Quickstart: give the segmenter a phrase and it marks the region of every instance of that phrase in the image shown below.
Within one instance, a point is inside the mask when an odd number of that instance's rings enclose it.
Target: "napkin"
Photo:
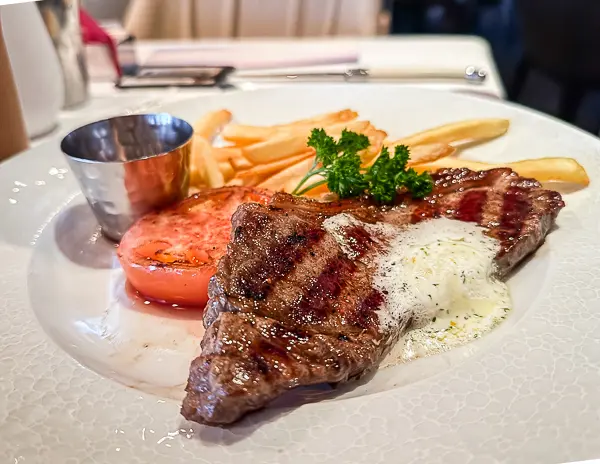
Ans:
[[[338,47],[324,47],[308,46],[295,48],[292,54],[288,47],[274,47],[269,45],[241,44],[233,47],[220,46],[172,47],[155,50],[140,65],[150,67],[189,67],[212,66],[231,66],[237,69],[259,69],[308,66],[347,63],[356,63],[359,58],[358,52],[354,48]]]

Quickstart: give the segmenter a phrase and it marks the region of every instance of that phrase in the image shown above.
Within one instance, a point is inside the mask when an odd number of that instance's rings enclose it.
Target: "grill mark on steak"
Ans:
[[[368,250],[375,244],[371,236],[363,227],[354,226],[350,227],[344,228],[343,233],[346,238],[346,242],[354,258],[362,258]]]
[[[321,230],[307,230],[300,233],[295,232],[284,238],[281,242],[268,252],[265,262],[265,266],[251,279],[245,282],[244,287],[244,297],[260,300],[265,299],[272,287],[274,282],[288,274],[301,259],[308,248],[313,243],[318,241],[325,233]]]
[[[380,308],[384,301],[384,295],[376,289],[371,289],[370,293],[367,296],[354,310],[348,311],[345,315],[346,320],[353,325],[365,330],[377,332],[378,318],[376,311]]]
[[[502,217],[499,224],[500,230],[498,234],[501,240],[511,240],[518,236],[521,230],[525,218],[531,209],[531,203],[527,197],[525,189],[517,186],[512,186],[504,193],[504,200],[503,204]]]
[[[345,244],[349,236],[355,238],[350,251],[361,256],[353,260],[341,251],[332,235],[323,231],[322,224],[326,218],[344,212],[365,223],[383,222],[401,227],[430,218],[445,217],[476,223],[488,228],[486,234],[499,240],[500,248],[496,261],[499,276],[505,276],[513,267],[542,243],[564,203],[558,193],[542,189],[535,180],[522,178],[507,168],[476,172],[465,169],[445,169],[433,174],[435,186],[431,195],[421,201],[402,196],[394,207],[376,207],[364,199],[323,204],[285,194],[275,194],[269,207],[252,204],[242,204],[232,218],[232,240],[209,287],[210,300],[204,318],[207,331],[202,342],[202,354],[192,363],[182,413],[188,419],[207,424],[228,424],[249,412],[260,408],[287,390],[302,385],[343,382],[376,368],[381,359],[410,323],[410,307],[399,329],[379,328],[377,311],[385,299],[385,289],[378,291],[372,285],[373,263],[384,250],[385,242],[360,226],[345,228]]]
[[[504,190],[500,189],[490,189],[487,194],[487,200],[482,211],[480,224],[484,227],[488,228],[488,230],[493,230],[499,226],[499,220],[503,206]]]
[[[482,217],[483,209],[487,199],[487,191],[483,190],[474,190],[470,191],[467,191],[461,200],[458,207],[454,213],[454,218],[461,221],[470,222],[480,222]]]
[[[300,324],[313,324],[321,322],[327,318],[330,302],[340,295],[342,286],[349,277],[350,279],[356,268],[356,264],[348,259],[343,254],[338,254],[335,258],[329,261],[324,269],[314,282],[307,289],[302,295],[298,301],[291,305],[290,310],[292,318]]]
[[[275,282],[289,274],[294,268],[297,262],[301,261],[308,250],[324,236],[324,230],[315,227],[311,224],[298,222],[289,233],[280,233],[276,230],[276,239],[271,247],[263,249],[263,255],[260,260],[262,265],[255,268],[255,272],[244,274],[239,281],[231,282],[232,293],[237,293],[246,298],[253,300],[263,300],[267,297]],[[237,225],[233,227],[232,244],[251,242],[262,234],[270,232],[270,223],[268,213],[264,211],[256,211],[253,207],[248,214],[243,214],[243,220],[231,219]]]
[[[423,201],[417,204],[412,204],[412,212],[410,220],[411,224],[415,224],[427,219],[440,218],[440,210],[438,202],[434,199],[424,199]]]

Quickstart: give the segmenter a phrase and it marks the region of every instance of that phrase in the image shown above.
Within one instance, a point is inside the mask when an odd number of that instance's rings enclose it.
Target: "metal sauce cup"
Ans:
[[[92,123],[74,130],[62,140],[61,147],[103,232],[109,238],[118,242],[135,221],[148,212],[162,208],[181,200],[187,196],[189,184],[189,161],[193,129],[189,123],[165,113],[116,117]]]

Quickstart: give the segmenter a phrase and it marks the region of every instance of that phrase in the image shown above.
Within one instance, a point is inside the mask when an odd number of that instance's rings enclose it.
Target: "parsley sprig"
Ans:
[[[313,166],[299,183],[292,193],[296,195],[301,195],[326,183],[329,190],[342,198],[356,197],[368,192],[378,203],[387,204],[392,203],[399,191],[407,191],[415,198],[423,198],[432,191],[433,183],[431,176],[427,173],[417,173],[413,168],[406,168],[410,154],[408,148],[403,145],[396,146],[392,158],[387,147],[383,147],[375,162],[368,168],[363,168],[359,152],[369,147],[370,143],[366,135],[343,130],[338,141],[326,134],[325,129],[313,129],[306,145],[315,149],[316,154]],[[318,174],[324,178],[306,186],[307,181]]]

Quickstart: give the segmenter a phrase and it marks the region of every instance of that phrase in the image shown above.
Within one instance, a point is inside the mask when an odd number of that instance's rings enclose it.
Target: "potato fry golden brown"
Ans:
[[[360,153],[364,168],[371,166],[385,145],[392,154],[395,146],[401,144],[408,145],[411,153],[408,165],[419,171],[461,167],[477,170],[508,166],[524,177],[532,177],[542,182],[554,181],[572,183],[584,186],[589,184],[589,179],[583,167],[572,158],[545,158],[501,164],[490,164],[453,157],[459,147],[489,140],[505,134],[509,127],[509,120],[496,118],[466,120],[443,125],[392,141],[386,139],[386,132],[376,127],[366,120],[358,120],[358,113],[350,109],[336,111],[286,123],[268,126],[255,126],[230,123],[232,116],[228,110],[213,111],[205,115],[194,124],[195,133],[192,144],[191,157],[191,183],[193,187],[232,185],[257,186],[277,191],[291,192],[314,164],[315,151],[306,144],[313,128],[323,128],[330,135],[338,139],[344,129],[363,134],[369,137],[370,147]],[[310,197],[321,199],[331,197],[326,185],[322,185],[306,193]],[[222,147],[213,147],[211,142],[218,133],[232,145]],[[323,179],[320,175],[309,179],[311,184]]]
[[[220,130],[224,126],[230,122],[232,115],[228,110],[223,109],[208,113],[194,123],[193,127],[194,129],[194,133],[210,141],[211,141]]]
[[[303,160],[279,172],[260,184],[259,187],[275,191],[282,191],[289,192],[293,191],[302,178],[305,176],[312,166],[314,161],[312,157]]]
[[[434,143],[434,144],[410,146],[410,158],[408,162],[408,166],[432,162],[445,157],[451,156],[456,153],[456,148],[444,143]]]
[[[403,144],[409,146],[423,145],[434,143],[444,143],[455,146],[480,142],[501,136],[506,133],[509,127],[509,121],[505,119],[478,119],[461,121],[440,126],[390,142],[391,145],[396,145]]]
[[[254,164],[259,164],[272,162],[302,153],[307,150],[307,140],[308,134],[302,133],[298,135],[288,136],[278,136],[259,143],[247,146],[242,149],[244,157]],[[350,121],[335,124],[328,128],[327,134],[338,138],[344,128],[358,133],[363,133],[371,124],[367,121]]]
[[[351,110],[347,109],[336,112],[320,115],[315,117],[297,121],[291,123],[272,126],[255,126],[232,124],[226,126],[222,133],[224,140],[238,144],[246,145],[263,141],[278,135],[290,135],[296,133],[302,133],[308,135],[314,127],[328,126],[334,124],[351,120],[356,118],[358,114]]]
[[[242,180],[238,178],[235,177],[229,181],[224,185],[228,186],[244,186],[244,184]]]
[[[328,188],[326,184],[322,184],[307,192],[303,195],[311,198],[321,200],[327,195],[332,195]],[[315,178],[311,178],[310,183],[322,180],[322,176],[315,176]]]
[[[584,168],[575,160],[571,158],[547,158],[533,159],[501,164],[491,164],[456,158],[443,158],[433,162],[414,166],[412,167],[419,172],[426,171],[434,171],[443,168],[467,168],[473,170],[485,170],[502,167],[507,167],[517,172],[520,176],[534,178],[541,182],[547,182],[551,181],[560,182],[573,183],[585,186],[589,185],[589,178]]]
[[[258,183],[262,182],[268,177],[278,172],[307,158],[314,158],[315,154],[313,149],[309,149],[304,153],[270,163],[255,166],[252,168],[238,173],[236,177],[244,179],[256,178],[260,179]]]
[[[213,156],[212,147],[207,139],[198,135],[194,135],[192,142],[190,168],[190,181],[192,185],[206,185],[210,187],[220,187],[224,185],[224,177],[219,168],[217,159]]]
[[[208,113],[194,123],[194,133],[190,156],[190,183],[194,186],[200,186],[207,185],[211,187],[218,187],[223,185],[224,181],[223,175],[219,170],[217,162],[213,156],[211,142],[221,128],[231,120],[231,113],[223,109]]]
[[[287,157],[296,155],[306,150],[307,146],[307,138],[303,135],[301,136],[285,137],[278,137],[269,139],[263,142],[247,146],[242,149],[243,155],[250,161],[255,164],[260,164],[273,162]]]
[[[419,145],[409,147],[410,153],[410,157],[408,162],[408,166],[432,162],[441,158],[453,155],[456,151],[456,148],[444,143],[431,143],[433,144]],[[395,146],[390,144],[390,142],[386,142],[385,145],[388,149],[390,154],[393,155],[395,150]],[[370,166],[377,160],[378,154],[363,165]]]
[[[233,158],[230,158],[230,162],[233,167],[236,171],[241,171],[245,170],[250,169],[254,166],[253,165],[247,158],[242,155],[242,156],[237,157]]]
[[[234,124],[230,124],[225,127],[222,133],[223,140],[234,143],[237,145],[246,145],[263,141],[273,136],[273,134],[277,131],[270,127],[250,126]]]
[[[220,171],[223,175],[225,181],[229,181],[230,180],[234,177],[235,173],[235,171],[233,167],[230,162],[228,160],[224,161],[220,161],[218,162],[218,166]]]
[[[235,185],[239,185],[244,186],[253,187],[258,185],[269,176],[265,176],[261,177],[257,175],[250,176],[252,175],[241,176],[248,171],[242,171],[234,175],[230,182],[236,182]]]
[[[335,112],[318,115],[314,117],[296,121],[286,124],[282,124],[274,126],[279,129],[286,129],[291,127],[300,125],[316,127],[323,125],[328,125],[339,122],[344,122],[352,120],[358,117],[358,113],[349,109],[346,109]]]
[[[387,136],[387,133],[384,131],[376,129],[373,125],[371,128],[364,133],[369,137],[370,146],[361,153],[361,158],[363,163],[367,163],[379,154],[382,148],[383,143]]]
[[[228,161],[232,158],[235,158],[243,156],[240,148],[228,147],[217,147],[213,149],[213,154],[218,161]]]
[[[252,168],[253,166],[244,156],[242,151],[240,148],[224,147],[213,148],[213,153],[218,162],[228,162],[232,166],[235,171],[238,171]]]

